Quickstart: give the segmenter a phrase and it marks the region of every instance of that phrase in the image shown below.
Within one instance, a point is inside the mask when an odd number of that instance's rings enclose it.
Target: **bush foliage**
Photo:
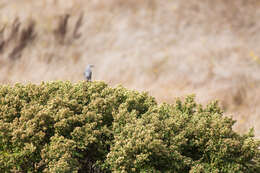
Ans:
[[[76,84],[58,81],[58,82],[43,83],[39,85],[31,84],[26,85],[18,84],[14,86],[0,85],[0,172],[113,172],[189,172],[193,173],[206,172],[253,172],[260,172],[260,160],[259,141],[254,139],[252,129],[248,134],[240,135],[232,130],[235,121],[230,118],[224,116],[216,101],[204,107],[195,103],[193,96],[189,96],[183,101],[178,100],[173,104],[157,104],[154,98],[145,93],[130,91],[122,87],[111,88],[102,82],[80,82]]]

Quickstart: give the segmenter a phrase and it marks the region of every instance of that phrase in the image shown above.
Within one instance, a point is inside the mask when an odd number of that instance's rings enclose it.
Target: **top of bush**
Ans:
[[[106,172],[213,172],[260,172],[260,162],[259,141],[254,139],[252,129],[248,134],[240,135],[232,130],[235,121],[230,118],[224,116],[216,101],[204,107],[195,103],[193,96],[189,96],[183,102],[178,100],[173,104],[157,104],[154,98],[145,93],[130,91],[122,87],[111,88],[102,82],[80,82],[75,84],[59,81],[57,82],[43,83],[39,85],[31,84],[26,85],[18,84],[14,86],[0,85],[0,172]]]

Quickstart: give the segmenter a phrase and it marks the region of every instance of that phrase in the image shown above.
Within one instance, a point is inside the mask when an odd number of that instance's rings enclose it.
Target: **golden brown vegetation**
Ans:
[[[102,1],[90,0],[86,1],[54,0],[37,1],[27,0],[1,0],[0,5],[0,83],[30,82],[38,83],[42,81],[64,79],[74,81],[83,80],[82,73],[87,63],[95,64],[94,80],[103,80],[113,85],[120,83],[129,88],[148,91],[160,101],[172,102],[178,96],[195,93],[199,102],[205,103],[213,99],[219,99],[227,115],[233,115],[238,121],[235,129],[243,133],[250,127],[255,127],[257,137],[260,136],[260,47],[259,21],[260,15],[259,0],[214,1],[208,0],[203,1],[159,0],[116,0]]]

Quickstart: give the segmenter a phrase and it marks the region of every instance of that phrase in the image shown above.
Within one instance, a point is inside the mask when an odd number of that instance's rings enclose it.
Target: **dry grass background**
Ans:
[[[193,93],[197,94],[197,101],[204,104],[214,99],[219,99],[227,115],[232,117],[238,121],[235,127],[238,132],[245,132],[250,127],[254,127],[257,138],[260,138],[260,21],[260,2],[256,0],[220,0],[216,1],[208,0],[199,1],[187,0],[63,0],[12,0],[0,0],[0,83],[31,82],[38,83],[42,81],[57,80],[70,80],[74,82],[84,79],[83,72],[87,64],[95,64],[93,79],[98,80],[104,80],[113,86],[121,84],[128,88],[147,91],[161,102],[173,102],[174,98]]]

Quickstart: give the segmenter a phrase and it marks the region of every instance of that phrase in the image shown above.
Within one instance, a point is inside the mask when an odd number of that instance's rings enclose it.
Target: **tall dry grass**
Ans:
[[[103,80],[115,86],[120,83],[129,88],[148,91],[160,101],[171,102],[177,97],[192,93],[197,94],[197,100],[203,104],[214,99],[219,99],[222,106],[228,116],[232,116],[237,120],[236,129],[240,132],[245,132],[250,127],[255,127],[256,137],[260,138],[260,32],[260,7],[260,3],[256,0],[213,1],[209,0],[201,1],[162,0],[158,1],[154,0],[90,0],[86,1],[54,0],[37,1],[29,0],[0,0],[0,83],[31,82],[39,83],[41,81],[56,80],[67,80],[76,81],[83,80],[83,72],[87,63],[95,64],[94,75],[94,80]]]

